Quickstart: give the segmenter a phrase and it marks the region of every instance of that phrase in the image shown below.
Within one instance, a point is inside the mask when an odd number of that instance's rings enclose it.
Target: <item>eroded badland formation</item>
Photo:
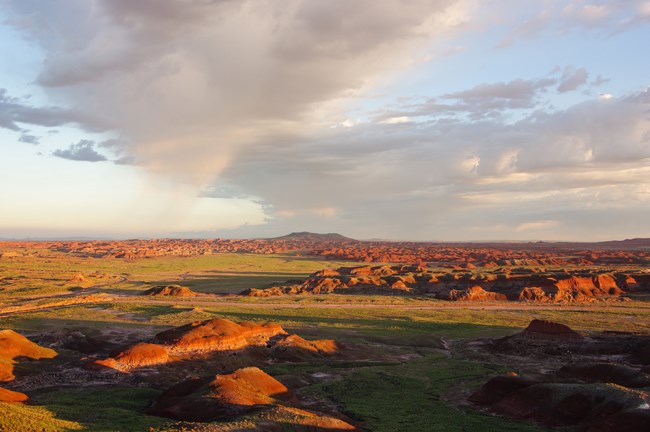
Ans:
[[[0,241],[0,431],[108,430],[143,431],[282,431],[286,430],[453,431],[537,431],[555,428],[565,431],[650,431],[650,240],[595,243],[454,244],[401,242],[361,242],[335,234],[296,233],[275,239],[242,240]]]

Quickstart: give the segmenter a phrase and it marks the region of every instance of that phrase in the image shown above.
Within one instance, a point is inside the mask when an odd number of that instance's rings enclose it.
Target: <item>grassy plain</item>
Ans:
[[[0,325],[33,337],[60,328],[78,329],[87,334],[103,334],[109,330],[123,334],[126,340],[138,341],[165,328],[220,316],[231,320],[272,321],[307,338],[333,338],[351,347],[361,346],[377,357],[374,361],[320,362],[269,365],[265,370],[281,379],[318,375],[327,377],[299,390],[302,395],[326,400],[362,427],[373,431],[533,431],[541,429],[487,415],[457,403],[457,396],[481,385],[488,377],[504,370],[504,366],[455,357],[445,346],[452,340],[501,336],[514,333],[536,317],[561,322],[581,331],[619,330],[650,332],[650,308],[643,302],[573,305],[527,305],[519,303],[489,303],[469,305],[433,300],[425,297],[321,295],[262,298],[238,298],[229,295],[250,287],[263,287],[273,282],[302,278],[317,270],[353,264],[327,261],[291,254],[274,255],[226,254],[191,257],[168,257],[131,260],[79,258],[55,252],[34,249],[28,256],[0,260]],[[55,430],[240,430],[260,420],[255,413],[230,424],[181,424],[143,414],[148,405],[160,392],[159,388],[97,385],[80,388],[43,388],[32,391],[30,405],[0,404],[0,431]],[[140,294],[153,284],[182,284],[199,293],[220,295],[192,298],[153,299]],[[295,430],[288,420],[285,430]]]

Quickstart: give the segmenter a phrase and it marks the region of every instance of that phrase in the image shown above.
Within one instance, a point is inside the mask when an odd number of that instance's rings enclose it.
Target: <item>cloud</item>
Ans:
[[[595,87],[600,86],[607,83],[611,81],[611,79],[603,77],[602,75],[598,75],[593,81],[589,83],[591,86]]]
[[[506,118],[516,111],[530,111],[534,110],[547,111],[549,98],[544,96],[549,94],[549,89],[557,85],[559,92],[566,92],[574,90],[585,84],[588,77],[588,73],[585,68],[576,69],[568,65],[563,69],[557,68],[548,76],[536,79],[524,79],[520,78],[514,80],[480,84],[465,90],[449,93],[434,97],[423,103],[415,103],[407,100],[405,104],[386,110],[379,110],[374,113],[374,121],[383,124],[392,124],[409,121],[424,117],[438,118],[443,117],[459,118],[459,116],[473,121],[479,121],[500,118]]]
[[[480,110],[504,108],[528,108],[533,105],[534,99],[538,92],[547,88],[556,83],[555,79],[546,78],[538,80],[527,80],[519,79],[506,82],[488,83],[479,85],[467,90],[453,93],[446,94],[440,97],[447,99],[453,99],[468,104],[475,104]]]
[[[223,181],[239,186],[238,193],[261,197],[271,206],[269,230],[279,232],[298,226],[313,229],[326,225],[328,229],[348,232],[355,226],[354,236],[371,238],[379,231],[392,238],[413,238],[413,232],[419,232],[422,240],[440,238],[440,232],[449,232],[447,240],[477,238],[476,232],[464,232],[463,227],[483,227],[483,238],[526,237],[532,232],[545,238],[576,238],[577,232],[588,237],[587,226],[594,228],[599,218],[587,217],[591,222],[583,227],[575,216],[594,210],[612,216],[619,214],[635,227],[641,227],[643,216],[650,207],[650,102],[642,92],[604,101],[596,98],[563,110],[532,113],[516,122],[498,118],[473,122],[435,119],[413,123],[406,129],[378,123],[363,123],[350,130],[329,129],[326,134],[305,141],[301,136],[283,140],[286,146],[280,149],[261,144],[229,166],[222,175]],[[309,212],[316,208],[336,208],[336,216],[327,219]],[[512,227],[510,231],[492,231],[492,227],[504,223]],[[543,225],[524,225],[539,221],[559,221]]]
[[[57,157],[75,161],[98,162],[108,160],[105,156],[97,152],[94,148],[94,142],[87,140],[82,140],[75,144],[71,144],[67,149],[63,150],[59,149],[54,151],[52,154]]]
[[[518,225],[515,229],[516,232],[530,231],[534,231],[542,229],[554,228],[560,223],[555,220],[542,220],[538,221],[525,222]]]
[[[400,116],[398,117],[392,117],[388,118],[385,120],[380,121],[380,123],[387,124],[393,124],[408,123],[412,120],[407,116]]]
[[[270,136],[308,132],[325,124],[332,124],[346,98],[360,93],[411,65],[430,44],[431,39],[458,24],[465,16],[466,2],[457,0],[389,0],[378,3],[370,0],[317,2],[305,0],[242,0],[220,1],[186,0],[173,2],[112,0],[64,1],[50,4],[34,1],[6,1],[14,21],[20,21],[22,31],[43,49],[46,61],[37,81],[49,94],[119,126],[119,133],[130,139],[121,145],[124,155],[134,158],[153,171],[171,173],[198,184],[215,177],[245,150]]]
[[[69,109],[58,107],[34,107],[27,104],[20,99],[9,96],[6,89],[0,88],[0,128],[3,128],[15,131],[22,131],[20,124],[24,124],[47,127],[54,127],[72,124],[77,126],[87,131],[99,132],[108,130],[110,127],[107,122],[96,117],[78,110]]]
[[[560,83],[557,89],[558,93],[564,93],[575,90],[581,86],[587,83],[588,77],[588,73],[585,68],[574,69],[570,67],[566,67],[564,72]]]
[[[40,142],[40,138],[36,136],[23,132],[19,138],[18,139],[19,142],[21,142],[34,145],[38,145]]]
[[[566,18],[587,26],[594,26],[603,23],[614,14],[614,9],[612,6],[605,4],[585,4],[581,1],[574,1],[562,9],[561,15]]]
[[[606,36],[610,36],[627,31],[650,22],[650,15],[648,11],[647,0],[632,0],[607,2],[601,1],[575,0],[547,2],[501,2],[501,8],[508,8],[510,14],[516,17],[522,23],[517,25],[498,43],[497,48],[509,48],[513,43],[560,33],[566,33],[574,31],[585,31]]]

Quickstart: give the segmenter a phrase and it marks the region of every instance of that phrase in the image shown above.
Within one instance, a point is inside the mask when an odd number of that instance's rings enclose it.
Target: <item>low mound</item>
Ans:
[[[608,416],[627,409],[635,409],[648,403],[648,394],[631,390],[611,384],[570,384],[548,383],[532,385],[510,393],[490,408],[493,412],[515,418],[536,420],[547,426],[567,426],[583,424],[589,424],[595,420]]]
[[[28,400],[28,396],[22,393],[9,390],[0,387],[0,402],[24,402]]]
[[[92,337],[84,334],[80,331],[68,329],[57,329],[57,330],[47,333],[41,335],[38,341],[41,344],[51,348],[62,348],[80,352],[86,354],[104,352],[111,349],[112,344]]]
[[[195,297],[199,295],[187,287],[179,285],[161,285],[159,286],[155,286],[143,292],[144,295],[153,296],[162,296],[185,297]]]
[[[122,371],[127,371],[136,368],[146,367],[168,363],[170,359],[168,351],[163,346],[149,343],[139,343],[118,354],[115,358],[110,358],[103,360],[96,360],[93,364],[99,367],[104,367]]]
[[[557,376],[561,378],[574,378],[582,381],[589,382],[612,383],[631,388],[640,388],[650,386],[650,376],[628,366],[611,363],[598,362],[596,363],[587,363],[567,365],[558,370]]]
[[[506,396],[516,391],[535,384],[539,384],[539,381],[526,377],[515,374],[496,376],[491,379],[478,390],[471,395],[469,399],[472,402],[481,405],[491,405],[497,403]]]
[[[154,403],[149,411],[150,414],[185,421],[199,421],[203,422],[230,419],[250,411],[256,407],[277,404],[288,401],[293,398],[284,385],[256,367],[250,367],[237,370],[231,374],[219,375],[213,378],[194,379],[182,382],[166,390]]]
[[[86,282],[87,279],[86,278],[82,273],[76,273],[68,280],[71,282],[81,283]]]
[[[332,340],[319,340],[309,341],[297,335],[290,335],[286,337],[278,339],[272,344],[272,352],[274,357],[285,360],[298,361],[335,354],[340,348],[336,341]]]
[[[552,302],[553,300],[552,296],[548,293],[541,287],[525,287],[520,291],[518,296],[518,300],[523,301],[546,302]]]
[[[154,342],[165,345],[173,352],[181,353],[188,352],[200,353],[206,352],[239,350],[251,346],[265,346],[271,337],[287,334],[279,324],[271,323],[261,325],[249,322],[242,322],[238,324],[224,319],[214,319],[210,320],[195,322],[159,333],[154,337]]]
[[[484,289],[479,286],[474,286],[464,290],[450,290],[449,295],[449,300],[462,301],[506,301],[507,297],[503,294],[492,292],[485,291]]]
[[[573,352],[581,352],[585,350],[594,348],[587,344],[582,336],[565,325],[549,321],[533,319],[530,323],[527,328],[520,332],[510,336],[506,336],[492,341],[488,347],[490,350],[504,354],[515,355],[564,357],[569,355]]]
[[[12,330],[0,330],[0,381],[11,381],[15,379],[13,372],[14,359],[24,357],[33,359],[52,358],[57,355],[56,351],[46,348],[40,346]]]
[[[470,402],[490,407],[490,411],[518,419],[534,420],[548,426],[567,426],[582,425],[590,431],[617,430],[609,428],[599,429],[603,424],[601,420],[606,418],[615,419],[615,416],[645,405],[649,402],[647,393],[632,390],[613,384],[588,384],[542,383],[526,378],[517,376],[500,376],[492,379],[470,397]],[[622,424],[619,419],[612,424]],[[617,429],[621,430],[644,430],[642,429]]]
[[[223,420],[230,420],[252,411],[262,411],[271,412],[287,420],[277,424],[278,429],[305,430],[357,430],[354,426],[334,417],[295,407],[301,403],[283,384],[256,367],[249,367],[236,370],[232,373],[203,378],[193,378],[168,388],[153,404],[147,413],[154,415],[183,421],[208,422]],[[268,426],[276,426],[273,420]]]
[[[586,432],[610,432],[633,431],[646,431],[650,430],[650,409],[639,408],[637,409],[621,411],[601,421],[595,422],[589,428]]]
[[[556,323],[551,321],[534,319],[530,323],[526,329],[521,333],[524,337],[532,339],[563,340],[581,340],[582,336],[564,324]]]

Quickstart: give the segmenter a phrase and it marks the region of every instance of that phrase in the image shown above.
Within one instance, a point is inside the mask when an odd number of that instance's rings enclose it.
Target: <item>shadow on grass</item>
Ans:
[[[218,311],[218,315],[237,320],[261,321],[271,320],[280,322],[301,323],[312,325],[329,326],[337,328],[360,329],[387,332],[401,332],[406,331],[443,333],[451,337],[460,333],[464,334],[475,332],[480,335],[487,327],[501,332],[509,332],[520,327],[496,326],[488,326],[476,324],[415,321],[408,316],[376,318],[359,318],[314,316],[293,314],[284,314],[280,311],[275,310],[262,313],[246,311]],[[296,312],[301,312],[300,308]]]

